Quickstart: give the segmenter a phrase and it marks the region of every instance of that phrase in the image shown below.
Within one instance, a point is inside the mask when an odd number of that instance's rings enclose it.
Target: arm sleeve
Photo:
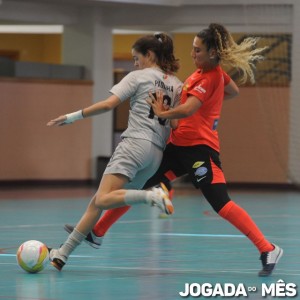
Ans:
[[[202,103],[205,102],[205,101],[211,93],[211,88],[209,82],[210,81],[206,78],[202,78],[193,88],[192,86],[191,90],[187,93],[194,96],[198,98]]]
[[[135,94],[138,86],[138,80],[137,80],[135,72],[131,72],[125,76],[119,83],[115,85],[111,88],[110,93],[111,93],[117,96],[121,101],[122,102],[129,98]]]
[[[224,82],[224,86],[228,85],[231,79],[229,75],[224,71],[223,72]]]

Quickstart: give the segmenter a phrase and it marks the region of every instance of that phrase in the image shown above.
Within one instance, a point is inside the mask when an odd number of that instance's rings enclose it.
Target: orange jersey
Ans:
[[[217,68],[203,74],[199,68],[185,82],[183,86],[180,104],[186,103],[188,97],[192,95],[198,98],[202,103],[201,107],[191,116],[179,120],[178,127],[174,130],[172,130],[169,141],[175,145],[183,146],[206,145],[219,152],[220,148],[219,143],[218,133],[216,129],[219,121],[224,97],[224,88],[230,81],[229,75],[224,72],[220,66],[215,67]]]

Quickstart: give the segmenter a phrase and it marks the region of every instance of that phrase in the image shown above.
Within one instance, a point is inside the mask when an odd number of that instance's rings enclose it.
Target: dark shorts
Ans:
[[[222,170],[218,152],[207,146],[203,145],[189,146],[176,146],[172,144],[168,144],[163,154],[163,158],[160,167],[156,174],[156,178],[163,176],[167,177],[168,180],[172,181],[176,178],[188,174],[193,184],[196,188],[200,188],[208,184],[221,183],[226,183],[224,175]]]
[[[230,199],[228,195],[225,178],[222,170],[218,152],[209,147],[204,145],[188,146],[176,146],[172,144],[168,144],[163,154],[163,158],[160,167],[153,177],[149,179],[144,187],[145,188],[153,187],[161,182],[167,184],[177,178],[187,174],[195,187],[201,190],[205,197],[217,213]]]

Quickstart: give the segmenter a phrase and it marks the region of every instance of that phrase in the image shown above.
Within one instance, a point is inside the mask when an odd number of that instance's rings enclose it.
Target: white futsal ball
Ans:
[[[17,252],[17,261],[20,267],[26,271],[30,273],[36,273],[42,271],[45,267],[49,260],[49,253],[48,249],[46,245],[39,241],[34,240],[30,240],[25,242],[19,247],[19,248]]]

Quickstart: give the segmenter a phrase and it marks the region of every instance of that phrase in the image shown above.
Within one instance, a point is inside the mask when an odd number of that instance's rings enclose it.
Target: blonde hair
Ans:
[[[255,63],[260,61],[264,59],[263,53],[268,47],[258,48],[255,47],[259,39],[258,37],[250,37],[246,38],[239,44],[236,43],[231,35],[224,26],[220,25],[221,24],[211,23],[207,29],[205,29],[199,33],[197,35],[207,47],[207,51],[212,48],[216,50],[218,62],[225,66],[228,66],[239,69],[241,75],[238,81],[239,84],[245,84],[249,79],[251,83],[255,83],[254,69],[256,68]]]

